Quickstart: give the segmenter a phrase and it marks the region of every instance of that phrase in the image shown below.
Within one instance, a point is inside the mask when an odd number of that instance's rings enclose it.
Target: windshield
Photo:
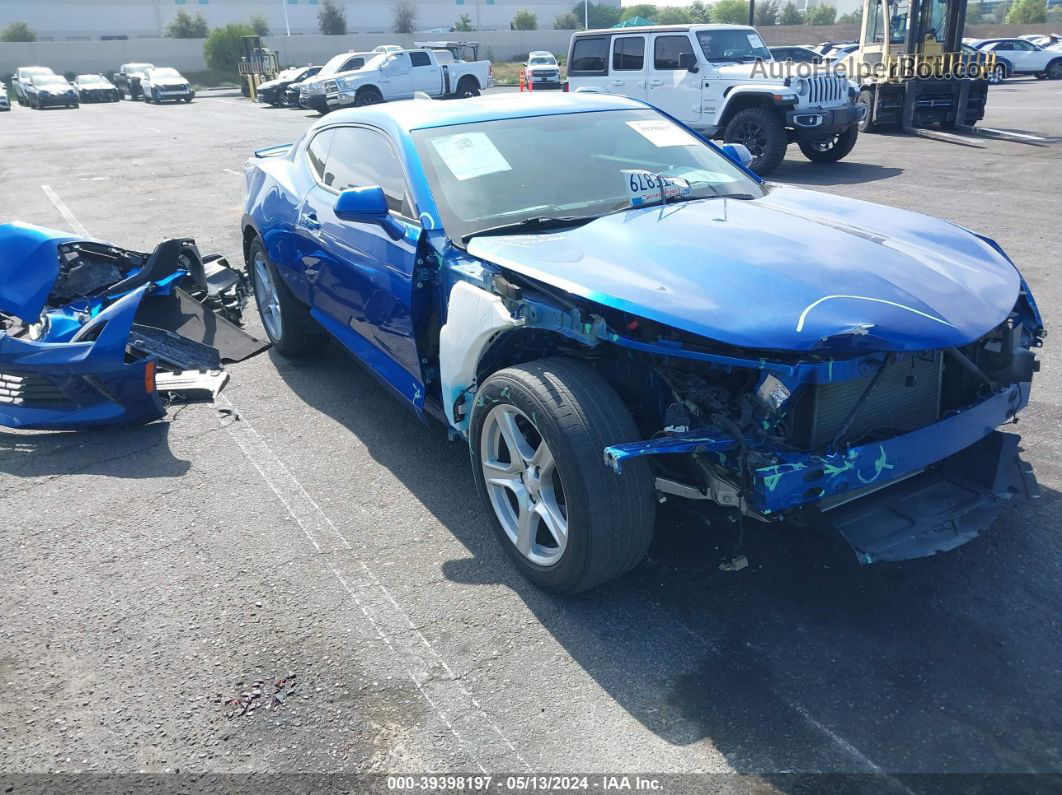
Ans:
[[[98,75],[80,75],[76,78],[78,83],[86,85],[110,85],[109,81]]]
[[[32,81],[34,86],[43,87],[53,87],[60,86],[65,87],[70,85],[64,76],[46,75],[44,76],[35,76]]]
[[[304,68],[290,68],[292,69],[287,69],[280,72],[275,79],[281,81],[294,81],[300,74]]]
[[[651,109],[588,112],[491,121],[413,131],[414,140],[449,237],[456,242],[487,229],[542,218],[598,216],[650,203],[654,180],[649,174],[675,179],[688,186],[681,200],[725,196],[762,197],[760,184],[696,136]]]
[[[773,60],[772,55],[756,32],[750,29],[724,29],[720,30],[702,30],[697,32],[697,39],[705,57],[709,62],[730,61],[753,61],[760,59],[768,61]]]
[[[19,70],[21,77],[28,78],[40,75],[49,75],[53,74],[52,68],[44,67],[32,67]]]
[[[181,75],[174,68],[159,68],[151,71],[151,79],[181,79]]]
[[[555,58],[551,56],[548,57],[544,56],[540,56],[529,59],[529,65],[534,66],[540,65],[545,66],[554,66],[558,63]]]
[[[126,74],[143,74],[154,67],[149,64],[134,64],[126,66]]]

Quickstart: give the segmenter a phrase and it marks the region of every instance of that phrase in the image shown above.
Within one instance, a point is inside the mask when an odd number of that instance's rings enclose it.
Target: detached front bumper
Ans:
[[[836,134],[842,132],[863,120],[868,112],[865,104],[851,104],[832,108],[814,107],[791,110],[786,113],[786,126],[795,130],[797,140],[814,139]]]

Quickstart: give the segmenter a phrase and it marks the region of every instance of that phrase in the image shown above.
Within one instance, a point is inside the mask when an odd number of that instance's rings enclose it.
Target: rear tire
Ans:
[[[1062,59],[1055,59],[1048,64],[1044,74],[1046,75],[1047,79],[1056,80],[1062,79]]]
[[[308,307],[292,294],[269,258],[260,239],[255,238],[250,245],[248,255],[248,268],[258,310],[268,337],[279,352],[289,357],[295,357],[319,351],[327,345],[329,338],[312,317]]]
[[[753,159],[747,166],[757,174],[763,176],[774,170],[784,158],[788,144],[786,130],[776,112],[764,108],[754,107],[737,112],[728,123],[724,135],[724,142],[729,143],[740,143],[745,145],[753,155]]]
[[[460,79],[455,93],[455,97],[460,98],[468,98],[480,96],[481,91],[478,83],[475,78],[466,75]]]
[[[476,397],[470,428],[470,450],[478,491],[490,511],[495,531],[505,550],[521,573],[541,589],[557,593],[573,593],[587,590],[630,571],[644,558],[652,537],[655,517],[654,478],[646,458],[633,458],[624,463],[622,474],[616,474],[603,463],[603,450],[607,445],[641,438],[629,412],[611,386],[587,365],[571,359],[549,358],[500,370],[485,380]]]
[[[848,155],[854,147],[858,137],[858,129],[854,124],[839,134],[822,139],[797,142],[803,155],[813,162],[820,163],[831,163],[839,161]]]

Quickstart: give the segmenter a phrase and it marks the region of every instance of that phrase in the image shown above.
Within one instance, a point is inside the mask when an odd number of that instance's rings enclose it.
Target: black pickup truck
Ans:
[[[121,66],[119,72],[115,73],[111,82],[124,94],[128,94],[131,101],[141,98],[140,79],[148,70],[154,68],[154,64],[146,63],[128,63]]]

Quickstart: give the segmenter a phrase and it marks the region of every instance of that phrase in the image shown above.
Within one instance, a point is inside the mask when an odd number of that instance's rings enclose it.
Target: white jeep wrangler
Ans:
[[[800,76],[802,70],[811,71],[808,65],[776,62],[753,26],[706,24],[659,26],[582,31],[572,35],[568,58],[569,90],[613,93],[641,99],[709,137],[746,145],[754,157],[749,166],[761,176],[770,172],[783,160],[788,143],[796,142],[805,156],[815,162],[836,162],[851,152],[858,135],[858,124],[866,113],[866,105],[856,104],[857,91],[845,77],[826,71]]]

